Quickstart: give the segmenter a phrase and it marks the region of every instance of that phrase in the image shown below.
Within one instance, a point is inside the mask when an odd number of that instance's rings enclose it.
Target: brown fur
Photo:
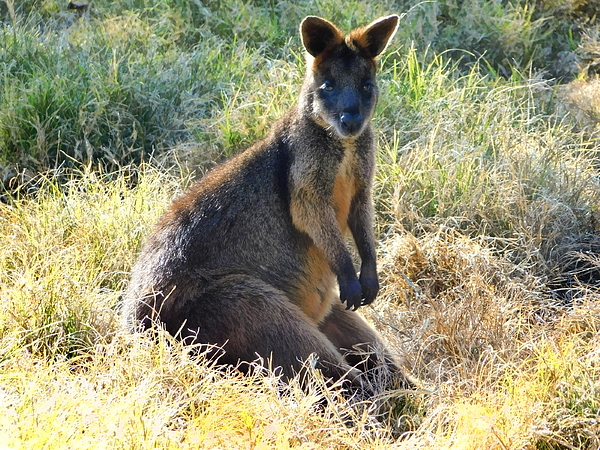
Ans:
[[[373,301],[378,291],[371,192],[375,155],[374,138],[370,123],[378,96],[375,77],[376,59],[396,30],[398,16],[389,16],[350,33],[347,37],[329,21],[314,17],[305,18],[300,29],[308,60],[308,70],[297,106],[275,124],[267,137],[210,172],[170,207],[149,237],[134,268],[124,306],[124,318],[129,327],[150,327],[160,322],[169,332],[191,343],[222,345],[221,362],[234,364],[267,357],[289,377],[301,368],[301,362],[316,353],[321,371],[338,380],[356,364],[362,360],[343,354],[348,350],[381,345],[378,336],[354,310]],[[352,234],[362,261],[359,278],[345,243],[348,234]]]

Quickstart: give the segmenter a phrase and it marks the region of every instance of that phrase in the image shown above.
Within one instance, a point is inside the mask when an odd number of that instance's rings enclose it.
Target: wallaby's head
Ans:
[[[346,36],[332,23],[322,18],[311,16],[305,18],[300,25],[300,30],[303,44],[307,52],[307,73],[300,101],[302,108],[308,108],[314,120],[322,126],[331,130],[342,139],[353,138],[361,134],[372,117],[378,97],[378,89],[376,81],[376,59],[383,52],[398,27],[399,16],[392,15],[377,20],[365,27],[353,30]]]

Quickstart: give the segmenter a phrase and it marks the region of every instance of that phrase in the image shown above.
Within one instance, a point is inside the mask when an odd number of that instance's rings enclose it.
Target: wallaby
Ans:
[[[375,161],[375,141],[370,122],[379,96],[376,80],[377,59],[395,32],[400,18],[393,14],[344,35],[335,25],[319,17],[306,17],[300,25],[301,40],[307,52],[307,72],[297,105],[278,121],[264,139],[209,172],[171,206],[148,239],[133,270],[124,305],[124,317],[129,327],[160,325],[175,336],[195,344],[218,344],[224,351],[219,361],[230,365],[263,358],[290,378],[302,368],[302,362],[314,353],[323,375],[337,380],[348,374],[355,376],[361,360],[344,354],[348,350],[382,346],[377,334],[354,310],[373,301],[379,291],[373,224],[372,185]],[[358,277],[345,239],[351,233],[362,261]]]

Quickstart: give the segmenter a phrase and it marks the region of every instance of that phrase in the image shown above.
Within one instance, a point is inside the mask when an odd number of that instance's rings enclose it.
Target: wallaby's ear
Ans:
[[[308,53],[314,57],[316,57],[329,47],[340,44],[343,40],[343,34],[337,27],[327,20],[313,16],[307,16],[302,22],[300,26],[300,31],[303,44]]]
[[[386,48],[389,42],[395,33],[397,29],[399,21],[399,16],[395,15],[391,15],[379,19],[364,27],[352,31],[349,36],[350,41],[367,53],[369,57],[374,58],[381,54]]]

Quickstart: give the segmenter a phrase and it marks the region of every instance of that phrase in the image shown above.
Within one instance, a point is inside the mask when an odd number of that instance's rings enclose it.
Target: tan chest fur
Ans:
[[[329,265],[323,252],[318,247],[312,247],[307,254],[308,265],[305,270],[305,276],[299,290],[298,305],[309,318],[318,323],[331,312],[332,303],[337,297],[336,289],[337,281]],[[338,226],[345,237],[349,230],[348,219],[352,200],[356,192],[356,181],[354,175],[354,144],[346,144],[344,157],[339,167],[334,183],[332,194],[332,205],[335,212]]]
[[[354,175],[354,168],[355,160],[354,153],[355,149],[353,143],[347,143],[345,147],[344,157],[341,163],[334,183],[332,199],[335,212],[340,229],[344,235],[348,232],[348,217],[352,200],[356,192],[356,181]]]

